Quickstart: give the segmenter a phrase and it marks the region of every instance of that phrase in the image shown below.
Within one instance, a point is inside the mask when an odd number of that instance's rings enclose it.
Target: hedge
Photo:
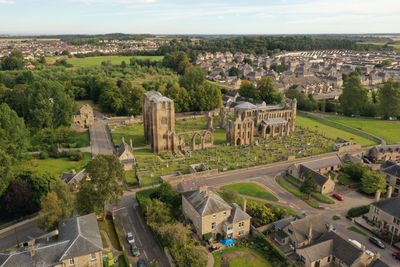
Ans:
[[[365,205],[363,206],[355,207],[350,209],[347,213],[347,217],[351,218],[358,217],[365,214],[369,212],[370,206],[371,205]]]

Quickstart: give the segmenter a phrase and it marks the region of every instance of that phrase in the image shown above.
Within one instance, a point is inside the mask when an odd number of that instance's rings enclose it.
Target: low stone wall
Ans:
[[[161,179],[163,183],[166,182],[170,184],[171,186],[175,186],[182,182],[182,181],[189,180],[196,178],[206,178],[206,179],[214,175],[218,174],[218,169],[213,169],[211,170],[193,173],[177,175],[174,174],[161,176]]]
[[[338,153],[346,153],[356,151],[361,149],[362,148],[361,145],[357,144],[351,144],[353,145],[343,146],[338,149]]]

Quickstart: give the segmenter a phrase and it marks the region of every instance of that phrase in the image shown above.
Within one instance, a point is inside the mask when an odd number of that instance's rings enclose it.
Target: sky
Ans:
[[[0,0],[0,34],[84,34],[113,33],[117,32],[137,34],[141,33],[160,34],[307,34],[330,33],[400,33],[400,0],[246,0],[98,0]]]

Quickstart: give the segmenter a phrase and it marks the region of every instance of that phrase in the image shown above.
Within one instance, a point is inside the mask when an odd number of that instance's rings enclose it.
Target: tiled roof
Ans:
[[[185,198],[192,206],[198,213],[199,215],[204,216],[231,209],[231,206],[229,205],[215,192],[212,189],[208,188],[206,193],[202,192],[199,190],[186,192],[181,195]]]

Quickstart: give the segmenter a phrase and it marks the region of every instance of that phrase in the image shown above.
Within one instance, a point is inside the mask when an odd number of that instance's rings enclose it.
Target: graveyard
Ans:
[[[189,165],[199,163],[204,163],[211,169],[216,169],[223,171],[245,168],[287,160],[290,157],[300,158],[324,153],[332,151],[332,147],[334,143],[334,138],[329,137],[318,131],[313,129],[297,126],[295,131],[291,136],[273,137],[265,139],[256,137],[253,145],[245,146],[230,146],[225,143],[225,129],[215,129],[213,133],[215,142],[213,147],[207,149],[191,151],[190,155],[178,155],[171,152],[163,152],[158,155],[154,153],[149,149],[143,149],[135,150],[134,153],[137,162],[135,171],[141,186],[145,186],[159,183],[162,175],[181,173],[184,174],[189,172]],[[130,124],[132,125],[114,126],[110,129],[114,142],[119,143],[123,136],[127,140],[133,137],[133,147],[143,146],[143,124]],[[176,127],[178,133],[205,129],[207,119],[200,117],[177,120]]]

